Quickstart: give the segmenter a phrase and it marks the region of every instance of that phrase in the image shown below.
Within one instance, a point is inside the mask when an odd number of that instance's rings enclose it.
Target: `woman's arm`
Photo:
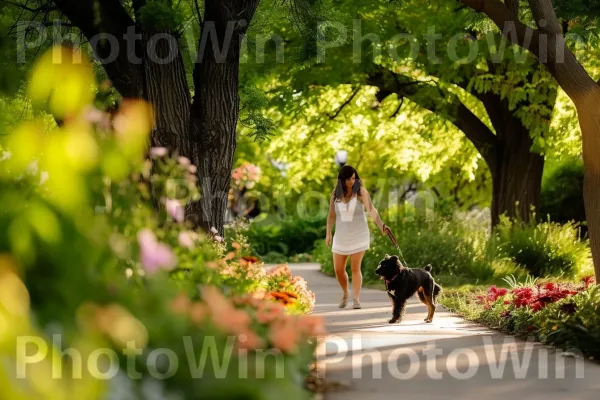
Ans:
[[[326,243],[329,247],[331,244],[331,234],[334,222],[335,222],[335,207],[334,203],[335,197],[333,192],[330,198],[329,212],[328,213],[327,224],[326,239]]]
[[[367,211],[371,218],[379,228],[383,235],[385,234],[384,229],[384,224],[380,217],[379,213],[374,206],[372,202],[369,194],[367,190],[363,187],[361,187],[360,195],[363,203]]]

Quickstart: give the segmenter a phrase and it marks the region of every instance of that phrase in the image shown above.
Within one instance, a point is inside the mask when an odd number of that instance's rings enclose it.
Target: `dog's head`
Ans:
[[[397,256],[390,256],[386,254],[384,258],[380,262],[378,266],[375,271],[375,273],[384,279],[390,280],[401,271],[402,265]]]

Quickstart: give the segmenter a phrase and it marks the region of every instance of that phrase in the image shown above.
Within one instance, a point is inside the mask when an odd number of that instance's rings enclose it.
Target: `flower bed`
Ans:
[[[187,159],[158,146],[146,152],[152,112],[144,101],[126,100],[113,116],[76,99],[92,99],[85,91],[92,86],[93,75],[89,61],[73,62],[72,50],[57,48],[63,57],[58,65],[45,55],[34,71],[33,81],[41,85],[30,92],[38,103],[50,98],[51,110],[64,121],[62,126],[48,132],[34,121],[25,124],[1,144],[9,155],[0,157],[0,301],[0,385],[7,399],[101,399],[112,398],[153,399],[222,398],[310,398],[304,383],[314,358],[316,336],[324,332],[322,319],[305,314],[314,306],[314,296],[300,277],[294,277],[285,264],[268,271],[249,254],[251,246],[241,231],[224,238],[216,231],[200,232],[183,219],[183,206],[199,196],[196,186],[196,167]]]
[[[593,277],[588,277],[577,283],[570,283],[549,281],[543,284],[536,283],[514,284],[509,288],[490,287],[485,291],[461,293],[446,296],[441,300],[444,305],[468,319],[482,323],[489,327],[520,337],[528,338],[550,344],[596,359],[600,358],[600,288],[595,284]]]

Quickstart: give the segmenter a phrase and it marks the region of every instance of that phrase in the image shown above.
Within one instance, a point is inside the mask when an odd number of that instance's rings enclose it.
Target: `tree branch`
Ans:
[[[539,30],[557,35],[561,35],[562,31],[561,27],[553,7],[551,0],[529,0],[529,5]]]
[[[195,7],[198,18],[199,25],[202,26],[203,24],[203,17],[200,11],[199,4],[198,5],[198,0],[194,0]]]
[[[528,0],[537,25],[539,29],[530,28],[513,16],[511,10],[499,0],[457,0],[461,3],[488,16],[503,33],[508,40],[533,53],[540,62],[546,66],[558,83],[572,100],[587,95],[591,89],[597,89],[597,85],[577,60],[572,52],[567,48],[565,39],[560,30],[560,26],[550,0]],[[540,31],[544,34],[542,41],[540,37]]]
[[[324,121],[315,128],[311,132],[304,141],[303,147],[307,146],[313,137],[316,132],[321,130],[326,123],[333,120],[338,117],[342,110],[351,103],[355,96],[357,95],[361,88],[360,84],[351,94],[342,105],[335,110],[332,114],[327,113],[328,119]]]
[[[36,8],[32,8],[27,6],[27,2],[26,4],[18,3],[13,1],[3,0],[2,2],[22,9],[28,11],[32,13],[36,13],[44,11],[48,12],[56,10],[56,7],[52,6],[49,4],[44,4]]]
[[[402,97],[397,108],[393,114],[389,117],[391,119],[398,115],[403,105],[404,101],[404,99],[406,98]]]
[[[493,132],[455,95],[447,92],[443,92],[438,88],[426,83],[420,82],[408,77],[396,74],[383,68],[368,77],[367,83],[380,89],[375,96],[380,102],[391,94],[395,94],[401,99],[406,97],[421,107],[432,112],[453,124],[464,133],[466,137],[470,140],[482,156],[492,171],[495,169],[496,159],[496,138]]]
[[[108,35],[116,39],[119,46],[116,59],[112,62],[102,64],[113,84],[123,97],[143,97],[142,72],[142,62],[135,62],[135,55],[131,51],[124,37],[127,33],[129,27],[135,26],[134,22],[118,0],[104,0],[100,2],[93,0],[54,0],[54,2],[67,18],[82,31],[88,40],[99,34]],[[96,47],[97,56],[101,59],[107,59],[114,57],[111,44],[100,41]]]
[[[335,111],[333,115],[328,115],[330,120],[332,120],[336,118],[347,105],[349,105],[361,89],[361,86],[358,86],[351,94],[344,103],[342,103],[340,107]]]
[[[516,19],[520,18],[519,17],[519,8],[520,0],[505,0],[505,3],[507,7],[513,14]]]

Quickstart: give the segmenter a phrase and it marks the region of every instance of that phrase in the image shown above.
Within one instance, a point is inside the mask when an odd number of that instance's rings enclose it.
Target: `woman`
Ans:
[[[370,247],[370,234],[366,216],[367,212],[383,234],[387,235],[389,230],[383,222],[372,203],[368,192],[362,185],[357,172],[353,167],[347,165],[339,170],[337,186],[331,197],[327,226],[326,245],[332,247],[334,266],[336,277],[343,291],[342,299],[339,305],[340,309],[346,307],[349,294],[348,287],[348,276],[346,272],[346,265],[349,257],[352,271],[353,301],[353,308],[357,309],[361,308],[359,296],[362,283],[361,265],[364,254]],[[334,221],[336,229],[332,240],[331,232]]]

